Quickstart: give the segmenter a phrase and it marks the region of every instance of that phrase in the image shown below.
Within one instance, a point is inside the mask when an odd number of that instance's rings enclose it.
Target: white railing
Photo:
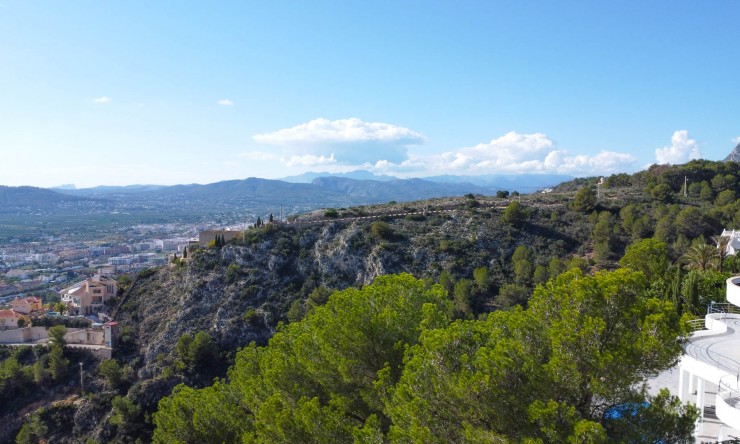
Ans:
[[[719,313],[740,314],[740,307],[730,303],[721,303],[711,302],[707,307],[707,314]]]
[[[705,318],[697,318],[699,319],[695,319],[687,321],[687,325],[689,326],[689,331],[694,332],[706,329],[706,322]]]
[[[718,386],[718,391],[716,407],[716,413],[719,419],[726,424],[732,427],[736,427],[740,426],[740,390],[738,390],[740,379],[737,375],[728,375],[720,379]]]
[[[740,406],[740,391],[738,388],[740,385],[740,381],[738,375],[728,375],[720,379],[718,386],[718,394],[730,405],[734,407]]]

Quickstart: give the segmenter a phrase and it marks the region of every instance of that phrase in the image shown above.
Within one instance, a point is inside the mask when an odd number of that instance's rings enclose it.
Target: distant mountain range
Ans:
[[[79,189],[70,184],[53,189],[66,195],[101,198],[125,198],[129,196],[212,198],[222,200],[227,199],[286,200],[300,199],[304,200],[333,202],[350,200],[357,204],[366,199],[370,203],[394,200],[410,200],[431,197],[456,196],[470,193],[479,194],[492,194],[500,190],[517,191],[526,193],[553,186],[573,178],[572,176],[527,174],[523,175],[497,175],[463,176],[446,175],[423,178],[401,179],[386,175],[376,175],[368,171],[360,170],[346,173],[320,173],[312,172],[277,180],[253,178],[223,181],[204,185],[194,184],[167,186],[153,185],[105,186]]]
[[[541,189],[555,186],[563,182],[574,179],[573,176],[565,175],[543,174],[525,174],[511,175],[489,174],[490,175],[467,176],[445,175],[426,177],[424,179],[430,181],[441,183],[467,183],[495,190],[500,190],[517,191],[521,193],[531,193]]]
[[[84,189],[59,189],[55,191],[47,190],[65,195],[90,198],[148,200],[154,201],[163,198],[178,199],[222,201],[236,200],[240,201],[279,202],[289,203],[300,202],[324,203],[328,206],[335,204],[357,204],[386,202],[391,200],[402,201],[434,197],[457,196],[470,193],[479,194],[492,194],[497,188],[483,187],[469,183],[442,183],[419,179],[407,179],[361,180],[344,177],[331,176],[314,178],[311,183],[293,182],[254,178],[224,181],[204,185],[196,184],[165,186],[142,185],[122,187],[99,187]]]
[[[573,176],[566,175],[544,174],[489,174],[485,175],[468,176],[454,175],[442,175],[417,178],[425,181],[443,184],[470,184],[489,189],[494,192],[500,190],[517,191],[525,193],[548,187],[552,187],[566,181],[573,180]],[[386,175],[377,175],[365,170],[358,170],[345,173],[310,172],[295,176],[288,176],[279,180],[295,183],[311,183],[318,178],[333,177],[360,180],[384,181],[383,182],[403,180],[397,177]]]
[[[136,205],[151,208],[163,208],[175,206],[183,210],[196,212],[205,211],[206,206],[211,210],[285,204],[297,211],[301,209],[382,203],[393,201],[400,202],[439,197],[461,196],[469,193],[487,195],[495,194],[499,190],[517,191],[530,193],[546,187],[551,187],[572,177],[561,175],[534,175],[439,176],[426,178],[402,179],[361,170],[342,174],[318,173],[309,173],[280,180],[252,178],[224,181],[208,184],[187,184],[170,186],[154,185],[107,186],[79,189],[70,184],[51,189],[28,187],[0,187],[0,203],[4,204],[6,212],[21,208],[40,208],[66,202],[90,202],[94,205],[113,206],[120,204],[125,206]]]

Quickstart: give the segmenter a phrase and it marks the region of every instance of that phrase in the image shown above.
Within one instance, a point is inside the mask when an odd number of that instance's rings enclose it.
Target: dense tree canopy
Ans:
[[[668,249],[665,243],[652,238],[648,238],[634,243],[627,247],[626,251],[619,263],[623,267],[642,272],[649,281],[663,276],[667,269],[668,265]]]
[[[163,398],[155,417],[155,442],[231,442],[238,436],[245,442],[489,442],[499,438],[506,440],[539,439],[545,442],[606,440],[615,429],[622,431],[642,427],[653,418],[675,418],[661,433],[668,437],[695,418],[696,411],[679,407],[666,397],[642,414],[612,425],[604,414],[611,407],[648,400],[640,388],[645,379],[675,364],[685,332],[683,322],[670,302],[649,298],[643,273],[626,269],[586,276],[576,268],[537,288],[527,309],[494,312],[484,320],[450,320],[454,309],[441,285],[428,286],[408,275],[384,276],[362,289],[350,289],[333,294],[325,305],[316,307],[302,320],[283,327],[265,347],[250,346],[240,351],[227,381],[198,391],[181,385],[169,397]]]

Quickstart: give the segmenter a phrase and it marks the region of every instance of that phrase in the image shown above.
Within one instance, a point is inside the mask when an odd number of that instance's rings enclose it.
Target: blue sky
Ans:
[[[740,136],[740,80],[739,1],[465,1],[250,1],[192,2],[0,0],[0,184],[47,186],[73,183],[80,187],[100,185],[202,183],[250,177],[276,178],[308,171],[347,171],[361,168],[402,177],[435,175],[533,172],[590,175],[637,170],[653,163],[682,163],[693,157],[721,160],[732,150]]]

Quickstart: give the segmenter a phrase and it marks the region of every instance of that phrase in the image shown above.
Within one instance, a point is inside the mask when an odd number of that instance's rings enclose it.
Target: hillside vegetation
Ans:
[[[507,432],[495,421],[518,421],[522,433],[509,439],[536,437],[553,443],[572,436],[609,437],[620,424],[606,423],[601,416],[609,406],[640,399],[639,382],[674,362],[680,351],[671,339],[686,334],[678,319],[701,315],[708,302],[723,299],[723,279],[740,265],[734,258],[718,258],[710,237],[740,224],[738,164],[697,161],[677,167],[654,167],[637,175],[612,175],[597,189],[598,178],[572,180],[549,194],[497,198],[472,195],[444,202],[448,212],[334,222],[265,226],[249,229],[237,241],[196,251],[166,267],[140,274],[120,301],[115,314],[124,327],[116,363],[131,370],[116,388],[102,383],[76,404],[72,415],[86,414],[61,442],[76,442],[89,438],[101,442],[149,441],[153,436],[164,442],[216,442],[237,440],[321,442],[324,437],[363,441],[489,441]],[[614,352],[581,356],[572,367],[555,343],[570,344],[568,350],[579,350],[588,337],[575,337],[567,306],[545,313],[556,299],[568,298],[575,289],[589,290],[580,322]],[[224,405],[236,403],[232,417],[189,416],[224,422],[214,441],[198,441],[198,433],[215,433],[210,426],[182,422],[186,407]],[[337,210],[337,217],[399,212],[403,207],[435,209],[436,201]],[[652,401],[657,410],[643,412],[649,417],[671,412],[673,430],[680,430],[691,411],[681,411],[666,397]],[[293,343],[313,336],[318,341],[327,327],[341,336],[323,338],[330,346],[306,357]],[[379,297],[377,309],[388,308],[379,318],[352,318],[360,306],[356,295]],[[631,295],[618,313],[604,313],[598,305],[613,297],[615,287]],[[622,349],[600,333],[610,325],[635,342],[635,349]],[[403,301],[373,293],[376,287],[392,295],[394,282],[415,295]],[[526,396],[516,405],[502,381],[517,381]],[[649,345],[641,332],[654,327],[665,333]],[[660,344],[667,353],[647,362],[641,356]],[[646,318],[621,318],[622,311],[641,313],[659,324],[650,327]],[[468,418],[452,428],[439,418]],[[296,359],[296,367],[276,368],[276,362]],[[511,412],[490,400],[512,400]],[[463,388],[479,382],[482,392],[468,393]],[[379,276],[401,273],[410,275],[378,281]],[[420,381],[429,381],[431,393],[420,389]],[[684,175],[688,178],[687,197],[683,196]],[[227,378],[213,385],[213,377]],[[311,429],[318,422],[327,429]]]

